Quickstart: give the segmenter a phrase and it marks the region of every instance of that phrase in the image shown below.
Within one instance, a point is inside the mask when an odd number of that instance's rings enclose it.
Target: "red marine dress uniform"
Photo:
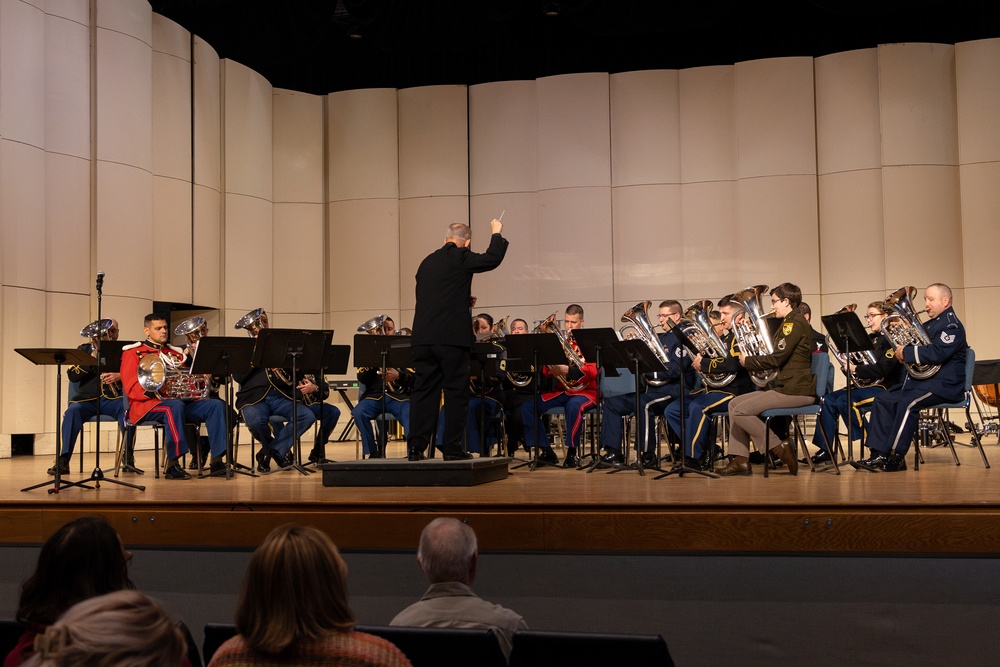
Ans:
[[[168,344],[161,345],[147,340],[124,347],[122,351],[121,376],[123,387],[129,403],[128,414],[129,421],[133,424],[138,424],[141,420],[162,422],[165,426],[167,455],[169,459],[177,459],[189,451],[183,431],[184,417],[184,402],[173,399],[162,400],[153,392],[147,392],[138,381],[138,367],[142,358],[150,354],[160,354],[173,360],[179,365],[186,361],[186,356],[183,350]]]

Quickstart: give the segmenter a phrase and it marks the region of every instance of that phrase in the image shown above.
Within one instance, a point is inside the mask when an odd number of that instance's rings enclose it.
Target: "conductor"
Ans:
[[[450,224],[442,247],[433,252],[422,261],[416,273],[416,297],[411,344],[413,365],[416,377],[411,399],[410,431],[408,438],[408,461],[418,461],[422,459],[432,436],[436,430],[442,388],[444,392],[444,439],[438,445],[444,460],[458,460],[472,458],[461,445],[466,426],[469,395],[470,353],[474,341],[469,312],[473,274],[492,270],[501,264],[509,243],[501,236],[502,224],[498,218],[491,221],[492,234],[489,246],[485,253],[475,253],[470,250],[471,228],[461,223]]]

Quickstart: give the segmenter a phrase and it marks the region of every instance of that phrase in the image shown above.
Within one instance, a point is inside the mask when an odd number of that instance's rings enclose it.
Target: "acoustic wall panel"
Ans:
[[[225,196],[226,225],[225,248],[225,304],[227,308],[241,310],[245,313],[257,307],[273,310],[273,284],[274,269],[272,244],[273,240],[273,206],[270,201],[244,195],[230,193]]]
[[[962,163],[993,162],[1000,161],[1000,125],[996,122],[1000,114],[1000,38],[959,43],[955,47],[956,86],[959,158]]]
[[[22,2],[2,2],[0,6],[0,137],[39,147],[44,146],[45,70],[46,59],[45,16],[41,8]]]
[[[273,96],[273,154],[274,202],[322,203],[324,195],[324,97],[286,90],[276,89]],[[322,236],[315,238],[302,239],[302,241],[315,247],[322,247]]]
[[[477,85],[469,87],[469,175],[472,195],[501,192],[534,192],[537,187],[538,164],[537,105],[536,81],[508,81]]]
[[[221,206],[222,196],[216,189],[196,184],[193,190],[194,202],[193,238],[194,242],[192,250],[193,268],[192,302],[198,305],[213,308],[220,308],[224,302],[222,285],[224,272],[223,231],[221,221]]]
[[[631,305],[640,300],[656,298],[648,295],[671,294],[676,298],[682,298],[684,275],[684,259],[681,217],[681,187],[675,183],[612,188],[612,221],[611,229],[614,291],[610,298],[618,302],[627,302]]]
[[[96,0],[96,21],[98,27],[129,35],[137,36],[150,43],[149,36],[152,30],[152,10],[147,0]]]
[[[1000,287],[991,286],[980,288],[968,288],[964,290],[964,306],[960,311],[956,303],[956,310],[966,328],[969,345],[974,348],[977,359],[983,360],[1000,358],[1000,338],[994,334],[1000,327],[1000,310],[996,309],[996,304],[1000,298]]]
[[[886,250],[883,232],[883,205],[882,172],[879,168],[826,173],[818,178],[818,205],[819,217],[821,282],[824,294],[839,294],[870,290],[880,291],[886,286],[885,265]]]
[[[66,13],[74,17],[77,13],[74,9],[83,8],[82,24],[79,18],[65,18],[51,14],[53,7],[46,7],[47,13],[45,20],[45,62],[44,83],[45,97],[43,113],[45,129],[45,147],[48,152],[69,155],[90,160],[90,140],[90,36],[88,26],[87,2],[79,0],[75,2],[61,3],[56,8],[67,9]]]
[[[883,165],[955,165],[958,160],[954,46],[949,45],[905,43],[878,46]]]
[[[13,350],[17,348],[31,348],[44,347],[44,327],[38,324],[45,321],[46,294],[40,290],[3,286],[2,307],[3,348],[0,354],[3,364],[4,380],[2,384],[3,408],[1,430],[4,434],[17,433],[40,433],[45,431],[44,419],[52,414],[52,410],[45,412],[46,403],[37,399],[44,391],[47,367],[35,365]]]
[[[65,348],[74,348],[88,341],[78,335],[80,330],[92,320],[88,295],[51,292],[45,294],[45,330],[37,330],[37,347],[47,346]],[[48,406],[44,412],[41,426],[45,432],[45,439],[52,442],[52,448],[45,450],[54,453],[55,432],[54,415],[56,385],[55,366],[48,366],[42,372],[45,384],[44,405]],[[69,383],[63,368],[64,374],[62,380],[62,407],[67,406]],[[38,436],[36,435],[36,455],[38,452]]]
[[[226,60],[222,65],[224,93],[223,108],[225,192],[255,197],[271,202],[273,189],[272,89],[269,83],[259,74],[234,61]],[[227,235],[234,219],[227,214]]]
[[[189,181],[156,175],[152,179],[152,231],[156,249],[143,259],[152,264],[153,282],[153,298],[157,301],[184,303],[193,303],[193,252],[191,186]]]
[[[415,307],[415,275],[420,262],[430,253],[442,246],[450,224],[455,223],[468,224],[468,199],[463,196],[422,197],[410,199],[401,199],[399,203],[399,277],[398,281],[399,303],[401,308],[407,309]],[[384,290],[392,285],[386,280]]]
[[[742,288],[739,257],[738,186],[734,180],[685,183],[680,187],[682,224],[679,238],[659,248],[666,261],[678,262],[683,266],[681,294],[687,300],[707,298],[717,301],[720,297]]]
[[[322,203],[280,203],[273,206],[273,308],[276,313],[321,314],[324,310],[323,298],[325,277],[323,232],[324,222],[324,207]]]
[[[361,199],[331,202],[329,206],[329,227],[327,259],[329,264],[328,309],[333,312],[366,311],[370,308],[389,310],[399,309],[400,262],[399,203],[395,198],[387,199]]]
[[[876,49],[862,49],[822,57],[815,60],[816,116],[816,133],[818,173],[823,174],[862,169],[878,169],[881,165],[878,53]]]
[[[681,174],[683,183],[735,180],[737,176],[737,134],[735,68],[731,66],[693,68],[680,71],[678,79],[679,93]]]
[[[201,38],[193,37],[194,79],[193,84],[194,92],[193,107],[194,183],[212,188],[217,191],[221,191],[222,166],[222,94],[221,63],[217,53]]]
[[[613,186],[680,183],[680,137],[679,76],[676,70],[654,70],[610,75],[611,174]]]
[[[397,198],[399,193],[398,178],[399,163],[398,146],[398,115],[397,92],[392,89],[365,89],[334,93],[328,96],[327,111],[328,150],[327,167],[329,180],[328,195],[331,201],[342,201],[352,199],[374,199]]]
[[[997,257],[1000,246],[1000,225],[997,220],[1000,209],[1000,162],[993,161],[979,164],[963,164],[959,169],[960,184],[961,236],[962,243],[961,254],[964,267],[964,286],[969,287],[999,287],[1000,275],[997,270]]]
[[[189,33],[175,23],[154,14],[152,69],[152,134],[153,170],[155,174],[177,180],[190,182],[192,169],[191,128],[191,73],[188,53]],[[190,211],[182,222],[190,227]]]
[[[776,58],[739,63],[735,66],[736,76],[736,103],[739,149],[739,178],[749,178],[772,175],[816,174],[816,146],[813,60],[809,58]]]
[[[46,231],[45,238],[44,265],[46,273],[46,289],[53,292],[74,292],[80,294],[90,294],[92,277],[91,267],[91,236],[90,217],[91,183],[90,161],[83,158],[48,151],[45,155],[44,189],[47,196],[44,209]]]
[[[153,298],[153,257],[161,247],[169,250],[176,239],[169,233],[153,229],[153,177],[149,171],[120,163],[99,161],[97,165],[97,208],[96,269],[106,271],[105,296],[110,294],[147,299]]]
[[[589,73],[554,76],[538,79],[536,85],[538,108],[538,190],[547,190],[559,188],[583,188],[608,186],[611,182],[610,147],[609,76],[603,73]]]
[[[467,90],[466,86],[428,86],[401,90],[397,94],[399,109],[399,195],[401,199],[430,196],[468,196],[469,167],[468,162],[468,113]]]
[[[45,217],[46,200],[45,177],[46,153],[39,147],[14,141],[4,140],[0,158],[0,173],[3,177],[0,181],[0,240],[2,244],[2,276],[4,285],[44,290],[46,282],[46,253]]]
[[[507,253],[500,267],[488,273],[478,275],[473,282],[473,292],[479,299],[477,307],[507,306],[536,304],[538,300],[536,276],[538,268],[538,254],[536,221],[537,195],[533,192],[501,192],[471,197],[470,202],[471,211],[472,249],[482,253],[488,246],[491,235],[490,220],[503,214],[504,227],[502,233],[509,243]]]
[[[96,155],[99,160],[134,166],[149,171],[152,167],[152,145],[151,134],[152,112],[152,59],[150,25],[138,35],[128,34],[101,27],[101,15],[105,12],[99,12],[96,48],[97,60],[97,132]],[[134,0],[121,3],[123,9],[129,6]],[[110,10],[119,5],[108,5],[106,9]]]

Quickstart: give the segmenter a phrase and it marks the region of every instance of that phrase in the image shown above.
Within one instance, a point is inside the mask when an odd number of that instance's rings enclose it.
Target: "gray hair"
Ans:
[[[471,228],[467,225],[460,223],[455,223],[450,225],[449,225],[446,238],[458,239],[464,242],[471,239]]]
[[[470,526],[453,518],[442,517],[433,520],[424,529],[421,534],[418,552],[418,557],[421,567],[431,583],[452,582],[465,582],[469,574],[473,558],[478,550],[476,535]]]

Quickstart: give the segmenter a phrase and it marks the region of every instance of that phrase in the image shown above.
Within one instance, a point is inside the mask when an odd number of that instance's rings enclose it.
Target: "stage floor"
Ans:
[[[994,471],[985,468],[978,451],[968,446],[969,436],[959,436],[957,447],[962,466],[955,466],[947,447],[924,449],[925,465],[896,474],[870,474],[844,465],[839,476],[830,471],[813,473],[804,465],[796,478],[781,469],[765,479],[758,465],[751,477],[709,479],[696,474],[654,480],[655,470],[642,477],[634,471],[588,473],[558,468],[512,469],[507,479],[469,487],[323,487],[321,472],[306,476],[292,470],[255,478],[242,476],[175,481],[152,478],[152,452],[138,452],[138,463],[148,470],[144,476],[123,475],[120,480],[145,485],[145,492],[104,482],[96,489],[65,488],[53,495],[44,488],[22,493],[21,488],[47,480],[51,457],[20,456],[0,461],[0,543],[38,543],[65,521],[84,513],[100,513],[113,521],[128,545],[213,548],[255,547],[274,526],[289,522],[307,523],[325,529],[342,549],[411,549],[430,514],[440,513],[466,519],[475,526],[483,550],[518,551],[652,551],[670,553],[936,554],[973,555],[1000,553],[1000,485]],[[331,444],[327,455],[338,460],[354,460],[355,442]],[[1000,462],[1000,448],[993,437],[986,437],[986,455]],[[390,443],[390,456],[403,456],[403,443]],[[101,454],[108,478],[113,455]],[[85,470],[93,470],[94,454],[86,455]],[[240,459],[251,459],[246,447]]]

